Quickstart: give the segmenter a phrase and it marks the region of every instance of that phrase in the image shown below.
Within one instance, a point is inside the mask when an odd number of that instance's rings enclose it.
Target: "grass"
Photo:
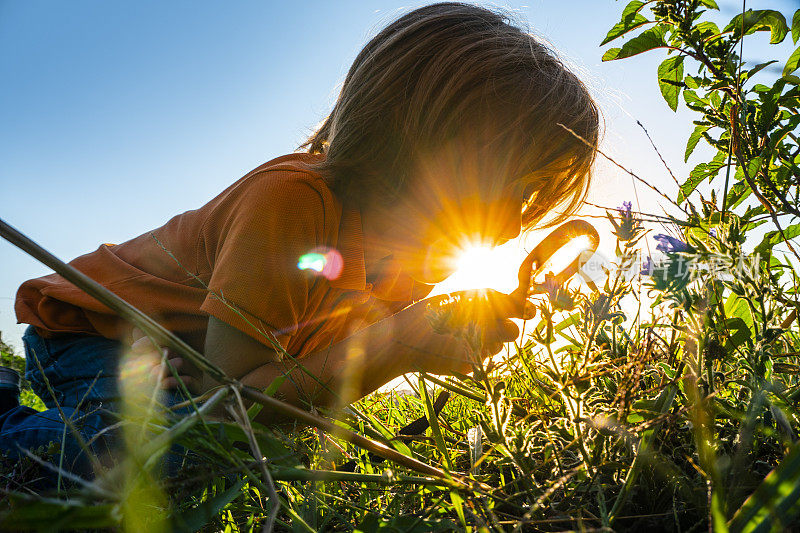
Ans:
[[[59,517],[72,527],[122,526],[138,530],[247,530],[265,524],[273,499],[266,497],[273,483],[280,501],[275,530],[391,530],[412,531],[609,529],[635,531],[646,528],[681,531],[707,529],[709,522],[738,523],[795,516],[791,493],[784,508],[767,506],[800,477],[795,444],[796,398],[800,393],[797,331],[786,330],[781,337],[780,367],[762,365],[760,375],[741,360],[753,356],[747,342],[715,354],[702,351],[686,328],[685,311],[665,306],[643,309],[637,299],[649,278],[614,269],[601,293],[573,292],[552,302],[543,298],[527,341],[466,376],[444,378],[422,375],[408,383],[416,394],[376,393],[334,416],[342,426],[448,472],[444,480],[420,476],[327,433],[309,428],[270,428],[198,417],[172,425],[148,412],[128,413],[130,465],[101,477],[93,486],[72,489],[67,500],[51,500],[14,491],[5,493],[4,525],[39,528]],[[175,477],[157,480],[147,462],[163,453],[170,439],[193,451],[195,459]],[[638,229],[632,239],[619,242],[618,265],[630,264],[637,253]],[[415,435],[400,435],[401,430],[416,420],[430,427]],[[253,453],[253,443],[268,460],[266,477]],[[445,390],[450,397],[437,416],[433,400]],[[733,316],[738,308],[730,298],[724,304]],[[762,481],[769,473],[778,486]]]

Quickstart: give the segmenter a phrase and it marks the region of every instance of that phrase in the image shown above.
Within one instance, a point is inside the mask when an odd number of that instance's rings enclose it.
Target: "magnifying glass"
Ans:
[[[582,265],[599,247],[599,234],[591,224],[582,220],[573,220],[561,225],[548,234],[523,260],[518,273],[518,286],[510,295],[512,301],[517,301],[522,315],[528,315],[529,303],[532,296],[550,291],[553,284],[559,287],[576,274]],[[467,294],[446,294],[429,300],[428,309],[431,313],[429,319],[434,328],[442,332],[474,322],[480,322],[483,313],[491,315],[491,310],[485,309],[486,297],[479,290],[473,295]],[[557,272],[546,284],[545,275]]]
[[[553,285],[561,286],[578,272],[583,263],[596,251],[599,245],[599,234],[591,224],[582,220],[572,220],[553,230],[528,254],[521,264],[518,274],[519,285],[511,294],[512,298],[520,299],[523,307],[533,295],[547,292]],[[545,284],[543,278],[546,273],[553,274],[552,282]]]

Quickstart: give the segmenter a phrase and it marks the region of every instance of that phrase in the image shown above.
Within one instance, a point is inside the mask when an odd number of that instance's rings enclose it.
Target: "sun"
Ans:
[[[462,283],[475,288],[483,288],[491,283],[491,273],[495,262],[492,248],[480,246],[472,246],[463,251],[457,261],[457,273],[462,277]]]
[[[436,285],[434,294],[439,294],[471,289],[488,288],[507,293],[513,291],[517,284],[517,271],[524,254],[518,243],[507,243],[498,247],[491,247],[478,244],[469,244],[464,246],[456,261],[456,271],[444,281]]]

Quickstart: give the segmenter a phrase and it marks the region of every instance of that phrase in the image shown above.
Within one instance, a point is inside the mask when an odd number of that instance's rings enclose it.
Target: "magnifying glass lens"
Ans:
[[[581,220],[573,220],[562,225],[555,229],[536,246],[528,255],[520,267],[518,275],[519,285],[515,293],[526,302],[526,311],[529,306],[529,299],[532,295],[545,292],[546,288],[542,286],[545,282],[548,274],[553,276],[552,282],[558,286],[562,285],[577,272],[582,265],[596,250],[599,244],[599,235],[593,225]]]

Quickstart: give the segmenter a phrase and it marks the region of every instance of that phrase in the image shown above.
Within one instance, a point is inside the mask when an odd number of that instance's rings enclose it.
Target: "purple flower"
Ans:
[[[547,293],[553,301],[557,297],[557,292],[560,288],[560,286],[557,282],[554,275],[550,272],[545,274],[545,281],[540,284],[539,285],[542,291]]]
[[[654,263],[649,255],[643,264],[642,263],[642,268],[639,275],[651,276],[653,272],[654,268]]]
[[[717,236],[717,232],[716,228],[713,228],[709,230],[709,234],[712,238],[716,238]]]
[[[659,234],[654,236],[654,239],[659,243],[656,247],[657,250],[665,253],[673,253],[686,252],[690,250],[689,245],[683,241],[665,234]]]
[[[626,242],[634,240],[640,233],[643,229],[640,220],[636,217],[632,211],[632,202],[624,201],[622,207],[617,207],[619,222],[609,213],[607,215],[615,229],[614,233],[620,241]]]
[[[542,291],[547,293],[550,301],[554,309],[559,310],[568,310],[573,308],[575,304],[574,300],[569,293],[558,284],[555,276],[551,273],[547,273],[545,276],[545,281],[539,285]]]

